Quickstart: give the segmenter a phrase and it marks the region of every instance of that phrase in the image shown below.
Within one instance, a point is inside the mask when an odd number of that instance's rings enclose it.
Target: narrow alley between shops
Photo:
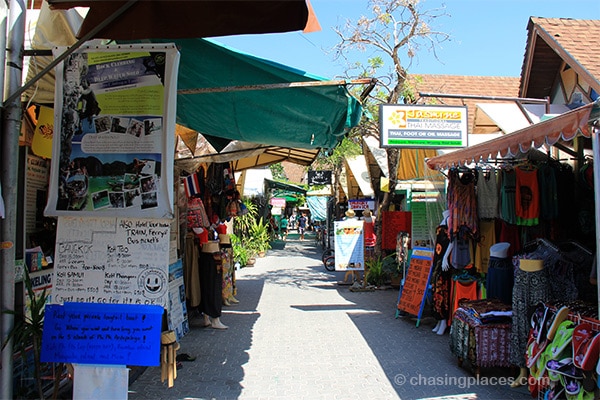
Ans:
[[[259,258],[254,266],[238,269],[236,283],[238,304],[224,307],[221,320],[229,329],[223,330],[201,327],[202,318],[190,311],[190,332],[181,340],[178,354],[188,354],[193,361],[182,361],[179,365],[173,388],[162,382],[160,367],[148,367],[129,385],[129,399],[364,399],[401,399],[405,400],[438,398],[499,400],[532,398],[525,387],[510,388],[509,384],[516,371],[508,369],[482,369],[478,381],[472,372],[459,366],[449,347],[449,334],[437,335],[431,331],[435,321],[424,314],[418,328],[414,318],[407,316],[396,318],[397,289],[352,292],[337,282],[343,279],[344,273],[326,271],[320,259],[321,250],[310,238],[301,242],[291,234],[288,241],[269,251],[265,258]]]

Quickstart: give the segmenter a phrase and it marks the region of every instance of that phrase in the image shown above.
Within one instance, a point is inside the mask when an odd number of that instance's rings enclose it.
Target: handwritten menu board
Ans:
[[[407,274],[403,285],[398,305],[398,309],[419,317],[421,316],[423,303],[426,295],[427,287],[429,283],[430,275],[433,259],[433,250],[426,248],[415,248],[412,254]]]
[[[81,217],[59,217],[58,222],[54,266],[52,303],[77,302],[111,304],[132,304],[149,305],[154,304],[166,307],[168,299],[168,280],[170,228],[170,220],[126,218]]]
[[[146,366],[156,366],[160,364],[161,327],[163,308],[159,306],[149,306],[114,304],[69,303],[63,305],[51,304],[46,306],[42,339],[41,362],[63,362],[92,364]]]
[[[405,211],[386,211],[382,213],[382,249],[395,250],[396,246],[397,236],[399,232],[404,231],[409,233],[411,232],[412,218],[412,213]]]

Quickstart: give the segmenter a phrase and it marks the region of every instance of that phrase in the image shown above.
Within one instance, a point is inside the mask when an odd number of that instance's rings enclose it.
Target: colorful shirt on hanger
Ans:
[[[459,228],[464,225],[470,229],[472,233],[476,233],[478,229],[477,202],[475,191],[475,174],[470,168],[454,168],[449,171],[447,199],[448,209],[450,213],[448,219],[448,226],[451,235],[458,232]]]
[[[477,186],[476,188],[477,194],[478,214],[480,219],[492,219],[498,217],[498,188],[496,175],[496,171],[494,167],[490,167],[485,170],[482,168],[477,168]]]
[[[502,169],[501,175],[500,194],[500,218],[510,224],[516,224],[517,221],[516,216],[515,202],[516,192],[516,174],[514,169],[510,168],[511,169]]]
[[[526,226],[534,226],[539,224],[540,200],[539,185],[537,175],[537,169],[527,169],[527,167],[519,167],[515,169],[516,181],[515,205],[517,221],[517,225]]]

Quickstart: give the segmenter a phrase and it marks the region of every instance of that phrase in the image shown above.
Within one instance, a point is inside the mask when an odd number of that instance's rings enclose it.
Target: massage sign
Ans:
[[[459,148],[467,146],[467,108],[463,106],[448,106],[408,105],[385,104],[380,106],[380,117],[381,147],[427,148]]]

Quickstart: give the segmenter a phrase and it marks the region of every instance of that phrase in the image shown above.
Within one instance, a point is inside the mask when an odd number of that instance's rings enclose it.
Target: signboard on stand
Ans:
[[[401,290],[397,307],[399,310],[418,317],[416,327],[419,325],[427,293],[432,267],[434,250],[427,248],[415,248],[412,253],[407,274],[400,289]]]
[[[363,221],[359,220],[348,220],[344,221],[338,221],[334,222],[335,243],[335,271],[343,271],[364,270],[364,242]]]

